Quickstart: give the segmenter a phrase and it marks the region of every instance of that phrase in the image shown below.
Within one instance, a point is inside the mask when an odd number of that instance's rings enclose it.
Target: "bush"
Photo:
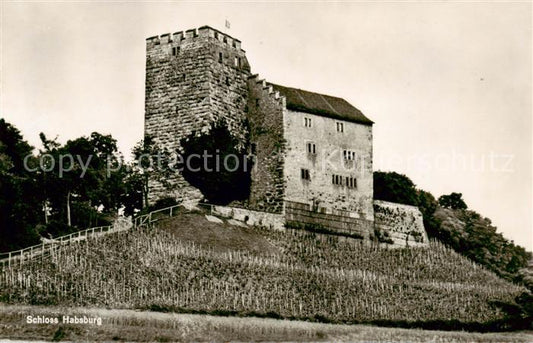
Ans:
[[[451,194],[447,195],[443,195],[438,199],[439,205],[445,208],[458,209],[467,209],[467,205],[466,204],[462,198],[462,194],[453,192]]]
[[[212,126],[209,133],[203,134],[195,132],[181,140],[180,144],[183,148],[183,161],[189,161],[188,165],[184,165],[182,174],[185,180],[200,190],[206,199],[211,203],[215,204],[226,205],[234,201],[241,201],[249,198],[251,182],[251,172],[253,164],[253,159],[247,155],[246,150],[240,147],[242,143],[232,135],[226,124],[221,121]],[[200,159],[189,159],[189,156],[212,156],[204,160]],[[237,158],[227,158],[229,156]]]
[[[477,212],[469,210],[438,208],[434,215],[441,223],[436,234],[436,236],[439,240],[463,255],[493,271],[501,277],[505,278],[512,281],[520,281],[519,271],[528,265],[531,255],[523,248],[509,241],[496,231],[496,227],[492,226],[490,219],[481,217]]]
[[[417,206],[422,213],[424,226],[429,238],[434,238],[449,246],[461,254],[482,265],[508,280],[520,282],[532,288],[533,278],[525,269],[532,256],[521,247],[503,237],[492,224],[490,220],[473,211],[467,210],[467,205],[462,198],[462,194],[454,192],[450,194],[439,197],[438,202],[432,194],[423,190],[417,190],[414,184],[407,176],[393,172],[384,172],[376,171],[374,175],[374,199],[406,204]],[[381,239],[376,232],[374,239]],[[415,240],[422,238],[414,235]]]
[[[69,234],[74,232],[78,230],[77,229],[71,226],[70,226],[63,222],[56,220],[52,220],[47,224],[43,226],[41,233],[42,236],[46,238],[50,238],[49,236],[53,237],[57,237]]]
[[[374,199],[410,205],[417,206],[418,204],[418,195],[414,184],[407,176],[393,172],[383,172],[377,171],[373,173],[374,191]]]
[[[376,227],[374,230],[374,237],[378,242],[383,243],[389,244],[393,244],[394,242],[390,237],[389,232],[385,231],[383,231],[380,229]]]

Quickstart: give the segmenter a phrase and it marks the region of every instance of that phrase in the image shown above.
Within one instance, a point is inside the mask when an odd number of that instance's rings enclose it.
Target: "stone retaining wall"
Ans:
[[[320,225],[328,229],[341,233],[358,235],[365,239],[369,239],[371,234],[373,233],[374,226],[372,221],[356,218],[354,214],[347,212],[335,211],[335,213],[327,213],[315,211],[312,211],[310,204],[287,201],[285,203],[285,218],[287,222],[295,222]]]
[[[242,208],[231,207],[221,206],[212,206],[213,215],[214,214],[227,218],[232,218],[244,222],[249,225],[259,226],[268,228],[273,229],[284,230],[285,219],[282,214],[271,213],[255,211]]]
[[[429,241],[424,227],[422,215],[418,208],[414,206],[407,205],[383,201],[375,200],[374,202],[375,228],[383,233],[387,232],[389,236],[393,241],[393,244],[399,246],[415,246],[426,245]]]

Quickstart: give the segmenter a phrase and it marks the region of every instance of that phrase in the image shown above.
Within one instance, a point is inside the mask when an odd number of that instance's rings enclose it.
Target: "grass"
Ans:
[[[257,318],[236,318],[189,314],[162,313],[143,311],[90,308],[77,308],[7,305],[2,305],[0,309],[0,338],[6,338],[22,340],[52,340],[89,341],[126,341],[149,342],[202,341],[302,341],[399,342],[532,342],[533,334],[526,332],[500,333],[480,333],[431,331],[414,329],[384,328],[366,325],[341,325]],[[77,316],[96,316],[102,318],[102,326],[86,325],[64,325],[25,324],[26,315],[37,315],[60,318],[64,315]]]
[[[492,328],[481,324],[501,320],[504,315],[494,302],[509,302],[524,289],[505,281],[440,244],[432,243],[429,248],[385,249],[367,245],[359,240],[294,230],[277,231],[250,227],[246,228],[208,222],[201,213],[183,213],[169,221],[162,218],[156,229],[125,232],[80,242],[57,251],[51,257],[0,270],[0,300],[13,304],[109,307],[120,309],[150,309],[194,313],[246,315],[339,323],[377,323],[389,325],[435,327],[454,329],[460,328],[483,330]]]

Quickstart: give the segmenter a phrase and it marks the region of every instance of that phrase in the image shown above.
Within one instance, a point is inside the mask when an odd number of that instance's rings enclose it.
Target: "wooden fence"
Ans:
[[[97,237],[108,234],[144,227],[148,227],[158,220],[167,215],[171,217],[176,214],[182,205],[175,205],[169,207],[157,210],[134,218],[133,222],[120,218],[112,225],[95,227],[62,236],[52,239],[44,239],[42,243],[22,249],[4,253],[0,253],[0,267],[11,266],[15,264],[21,264],[38,256],[45,257],[52,253],[52,251],[61,247],[67,245],[87,239],[89,237]],[[212,211],[212,205],[206,204],[202,206],[208,207]]]

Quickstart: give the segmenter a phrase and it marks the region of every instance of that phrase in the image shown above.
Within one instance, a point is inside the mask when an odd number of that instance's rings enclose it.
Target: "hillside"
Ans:
[[[184,212],[171,219],[162,218],[155,229],[119,233],[85,241],[66,247],[42,261],[36,260],[20,267],[7,268],[0,273],[0,300],[8,303],[45,304],[73,306],[92,306],[131,309],[147,309],[232,315],[254,315],[339,322],[436,321],[484,322],[501,319],[503,314],[492,302],[509,302],[524,289],[499,278],[485,269],[438,243],[431,243],[430,248],[386,249],[363,245],[359,241],[292,230],[274,231],[246,226],[242,223],[235,225],[214,223],[206,220],[205,214]]]
[[[433,216],[439,224],[437,237],[458,252],[476,262],[485,266],[500,276],[510,280],[517,279],[517,275],[520,269],[527,265],[530,258],[529,254],[522,248],[513,244],[503,237],[492,224],[490,220],[473,211],[465,209],[453,209],[438,206]]]
[[[522,247],[507,239],[497,229],[489,219],[470,209],[462,198],[462,194],[454,192],[448,195],[442,195],[437,199],[431,193],[421,189],[417,189],[415,184],[405,175],[394,172],[374,171],[374,199],[417,206],[422,213],[425,228],[429,237],[439,241],[464,256],[492,271],[502,278],[515,282],[520,282],[529,287],[533,284],[526,269],[533,256]]]

